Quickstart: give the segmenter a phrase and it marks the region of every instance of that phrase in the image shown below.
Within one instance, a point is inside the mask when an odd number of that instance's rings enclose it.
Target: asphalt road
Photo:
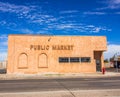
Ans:
[[[54,91],[67,90],[71,91],[72,90],[91,90],[112,89],[120,89],[120,78],[119,76],[117,77],[109,77],[93,78],[86,78],[88,77],[80,78],[68,78],[52,79],[28,79],[22,80],[24,79],[20,80],[0,80],[0,93],[8,93],[12,92],[10,93],[17,92],[31,92],[48,91]]]

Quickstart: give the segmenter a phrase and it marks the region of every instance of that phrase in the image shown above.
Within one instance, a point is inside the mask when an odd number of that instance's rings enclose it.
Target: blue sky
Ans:
[[[0,0],[0,60],[3,60],[7,58],[7,36],[10,34],[32,34],[53,35],[77,35],[81,36],[85,35],[94,36],[105,36],[107,37],[108,51],[104,53],[105,58],[108,58],[112,56],[117,52],[119,52],[120,48],[120,40],[119,36],[120,28],[120,0]]]

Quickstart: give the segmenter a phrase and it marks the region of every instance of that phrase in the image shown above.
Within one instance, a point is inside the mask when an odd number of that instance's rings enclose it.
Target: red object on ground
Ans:
[[[105,68],[103,66],[102,70],[102,74],[105,74]]]

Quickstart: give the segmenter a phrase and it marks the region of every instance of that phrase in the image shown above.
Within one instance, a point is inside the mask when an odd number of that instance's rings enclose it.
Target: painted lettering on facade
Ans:
[[[73,50],[73,45],[53,45],[52,48],[52,50]]]
[[[52,45],[51,48],[53,50],[73,50],[73,45]],[[30,50],[49,50],[50,48],[50,46],[48,45],[30,45]]]

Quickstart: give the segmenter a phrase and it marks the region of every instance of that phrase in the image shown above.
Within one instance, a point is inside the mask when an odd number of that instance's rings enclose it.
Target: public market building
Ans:
[[[35,35],[37,36],[31,35],[9,35],[8,40],[8,59],[7,72],[8,74],[15,73],[33,74],[42,73],[94,73],[101,70],[104,66],[103,59],[103,52],[108,49],[107,48],[106,41],[106,37],[102,36],[46,36],[40,35],[42,36]]]

